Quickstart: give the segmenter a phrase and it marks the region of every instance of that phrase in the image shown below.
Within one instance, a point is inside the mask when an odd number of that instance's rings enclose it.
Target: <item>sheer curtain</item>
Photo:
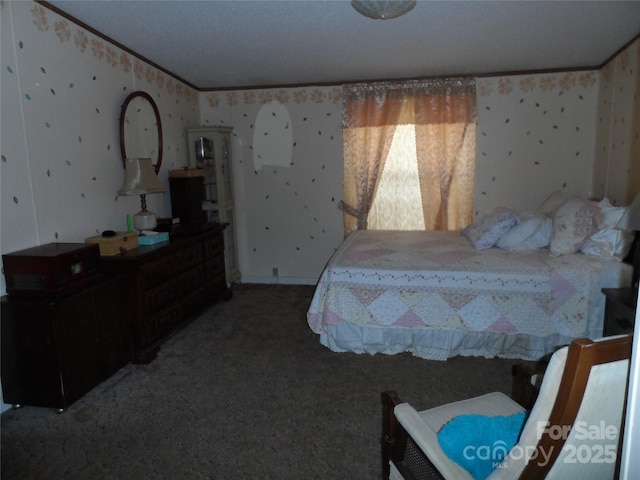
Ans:
[[[386,82],[348,85],[344,87],[343,115],[344,159],[344,198],[341,205],[344,212],[345,235],[356,229],[417,229],[416,225],[427,230],[455,230],[471,222],[472,216],[475,157],[475,83],[472,78],[395,82]]]

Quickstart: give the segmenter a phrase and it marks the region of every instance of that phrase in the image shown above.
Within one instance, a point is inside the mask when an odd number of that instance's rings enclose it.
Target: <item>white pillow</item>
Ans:
[[[597,204],[602,214],[602,219],[599,225],[600,229],[587,240],[581,248],[581,251],[585,254],[598,257],[614,257],[620,260],[624,259],[631,247],[633,240],[633,233],[629,231],[618,230],[614,228],[626,211],[626,207],[616,207],[610,204],[609,199],[604,199]]]
[[[616,207],[611,204],[606,198],[597,203],[599,208],[602,213],[602,220],[599,226],[600,228],[611,227],[615,227],[618,222],[622,217],[626,211],[628,207]]]
[[[533,250],[546,247],[549,243],[552,227],[552,220],[544,215],[539,214],[535,215],[521,215],[519,223],[515,225],[500,238],[496,245],[501,248],[514,251]]]
[[[589,256],[602,257],[614,257],[621,261],[626,257],[631,247],[633,240],[633,233],[628,231],[617,230],[611,226],[600,230],[588,239],[581,248],[581,252]]]
[[[497,207],[485,214],[472,224],[462,229],[461,233],[469,239],[474,248],[481,250],[491,248],[505,232],[506,232],[518,221],[518,215],[512,210],[505,207]]]
[[[558,209],[553,218],[553,224],[549,247],[550,253],[555,256],[574,253],[578,252],[588,238],[598,231],[598,225],[601,224],[603,215],[596,202],[577,198],[573,198],[568,200]]]

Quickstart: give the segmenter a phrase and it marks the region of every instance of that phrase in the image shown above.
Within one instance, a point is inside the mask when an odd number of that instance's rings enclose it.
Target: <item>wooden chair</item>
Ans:
[[[487,478],[492,479],[590,478],[601,479],[614,477],[623,426],[623,415],[632,342],[629,335],[596,340],[579,339],[556,351],[551,358],[544,374],[538,397],[529,414],[517,443]],[[395,391],[382,392],[383,416],[383,431],[381,442],[383,479],[451,479],[460,480],[473,478],[469,472],[448,458],[439,445],[437,433],[443,425],[456,416],[473,413],[481,415],[510,415],[523,411],[523,407],[502,393],[497,392],[419,412],[410,405],[402,402]],[[585,438],[585,431],[591,437],[604,436],[608,438]]]

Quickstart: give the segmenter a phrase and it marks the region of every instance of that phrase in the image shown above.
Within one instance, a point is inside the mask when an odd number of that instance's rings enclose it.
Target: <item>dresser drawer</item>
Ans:
[[[149,315],[159,311],[167,307],[179,296],[178,285],[176,282],[167,282],[160,286],[142,293],[143,301],[144,315]]]
[[[225,272],[224,256],[221,254],[207,261],[203,266],[204,270],[204,276],[206,280],[208,280],[220,274],[224,274]]]
[[[139,279],[139,288],[143,292],[153,288],[173,278],[174,270],[171,257],[164,257],[155,261],[147,263],[141,267],[138,277]]]
[[[204,265],[198,265],[198,266],[178,276],[175,283],[175,288],[179,291],[179,295],[182,296],[188,295],[202,287],[206,279]]]
[[[175,305],[170,308],[147,318],[146,327],[147,338],[151,341],[164,337],[175,329],[182,322],[182,313],[179,305]]]
[[[230,294],[225,277],[224,224],[207,224],[198,232],[177,232],[167,243],[128,250],[122,255],[101,258],[101,268],[108,273],[124,273],[127,280],[127,304],[131,313],[131,332],[133,336],[133,363],[149,363],[155,358],[162,342],[170,335],[193,319],[195,313],[220,298],[228,299]]]
[[[191,268],[197,265],[202,262],[202,250],[200,244],[196,244],[176,252],[175,257],[175,268],[176,272],[182,272]]]
[[[204,286],[200,286],[198,290],[193,292],[189,295],[184,297],[181,305],[182,311],[184,315],[193,315],[197,313],[209,302],[205,294]]]
[[[223,235],[208,238],[204,241],[203,246],[204,254],[205,258],[209,258],[223,253],[224,249]]]

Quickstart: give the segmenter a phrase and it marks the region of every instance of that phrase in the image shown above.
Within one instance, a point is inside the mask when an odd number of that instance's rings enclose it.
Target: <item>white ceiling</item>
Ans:
[[[389,20],[372,20],[357,13],[347,0],[230,1],[160,0],[151,1],[135,0],[56,0],[49,3],[200,89],[309,84],[337,83],[354,81],[470,74],[475,75],[536,70],[598,67],[640,33],[640,1],[437,1],[419,0],[415,8],[405,16]]]

